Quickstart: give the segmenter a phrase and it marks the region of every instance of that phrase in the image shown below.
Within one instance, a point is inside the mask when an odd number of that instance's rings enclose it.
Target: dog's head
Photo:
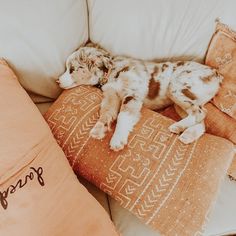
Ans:
[[[79,49],[71,55],[68,58],[66,62],[66,72],[60,76],[58,81],[61,88],[67,89],[81,85],[95,85],[99,83],[99,79],[101,78],[111,69],[112,65],[111,57],[108,52],[103,49],[95,47],[86,46]]]

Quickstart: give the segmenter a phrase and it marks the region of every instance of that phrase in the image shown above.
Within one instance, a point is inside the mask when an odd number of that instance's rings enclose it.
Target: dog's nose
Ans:
[[[74,82],[71,77],[69,73],[68,75],[68,72],[66,72],[62,75],[58,77],[60,78],[58,78],[57,83],[59,83],[59,86],[62,88],[67,89],[65,88],[70,88],[74,83]]]

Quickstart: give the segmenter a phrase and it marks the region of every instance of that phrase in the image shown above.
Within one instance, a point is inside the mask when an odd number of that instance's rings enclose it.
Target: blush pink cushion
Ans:
[[[9,236],[17,235],[32,236],[76,236],[89,235],[104,236],[106,235],[113,236],[117,235],[113,226],[108,216],[104,210],[79,182],[70,167],[62,151],[54,139],[46,123],[41,115],[26,93],[19,84],[14,74],[4,61],[0,60],[0,107],[1,111],[0,128],[0,235]]]

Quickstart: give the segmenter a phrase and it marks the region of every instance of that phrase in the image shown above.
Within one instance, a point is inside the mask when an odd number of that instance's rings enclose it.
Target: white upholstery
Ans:
[[[214,207],[209,217],[209,221],[206,225],[204,236],[219,236],[223,235],[236,234],[236,206],[235,202],[236,196],[236,181],[230,181],[228,177],[226,177],[222,184],[221,190]],[[109,198],[111,210],[112,218],[116,226],[118,231],[124,236],[160,236],[160,234],[152,229],[145,225],[137,218],[125,209],[119,206],[119,204],[113,199]]]
[[[55,82],[57,78],[64,70],[66,57],[70,54],[84,42],[88,39],[87,8],[86,0],[32,0],[13,0],[1,2],[0,7],[0,57],[5,57],[15,71],[16,71],[21,83],[27,90],[36,94],[52,98],[56,98],[61,90]],[[37,101],[37,97],[34,95],[34,101]]]
[[[223,183],[218,197],[215,205],[209,217],[209,221],[206,228],[205,233],[205,235],[213,236],[214,235],[221,235],[236,234],[236,182],[234,181],[230,181],[228,177],[227,176]]]
[[[144,59],[159,59],[164,60],[172,57],[176,58],[193,59],[202,60],[206,52],[206,50],[215,27],[215,18],[220,17],[223,22],[227,23],[236,28],[236,13],[235,15],[236,4],[236,0],[177,0],[88,0],[89,9],[90,35],[91,40],[100,44],[112,52],[118,54],[123,54]]]

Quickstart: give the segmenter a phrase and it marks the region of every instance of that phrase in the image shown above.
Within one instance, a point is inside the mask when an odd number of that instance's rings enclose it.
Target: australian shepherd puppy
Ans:
[[[181,134],[179,138],[181,142],[188,144],[198,139],[205,131],[204,119],[207,114],[203,106],[213,98],[219,90],[220,84],[223,78],[218,74],[216,70],[204,65],[191,61],[183,61],[158,63],[119,56],[112,56],[102,48],[90,45],[81,48],[68,57],[66,64],[66,72],[58,78],[59,83],[61,88],[68,89],[80,85],[91,85],[101,87],[104,97],[101,104],[100,111],[100,117],[90,133],[93,138],[102,139],[110,128],[111,123],[117,119],[116,129],[110,142],[110,148],[115,151],[122,150],[127,143],[129,134],[140,118],[140,111],[143,105],[153,110],[161,109],[174,103],[179,107],[186,112],[187,116],[169,127],[170,132],[177,134]]]

